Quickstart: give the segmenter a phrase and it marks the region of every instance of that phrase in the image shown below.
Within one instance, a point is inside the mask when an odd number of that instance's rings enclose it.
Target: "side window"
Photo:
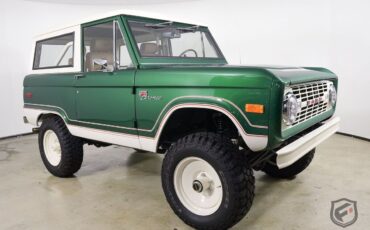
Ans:
[[[126,67],[131,65],[131,60],[128,54],[127,48],[123,38],[117,22],[114,21],[88,27],[83,29],[85,55],[84,56],[84,68],[86,72],[99,71],[104,71],[111,70],[122,67]]]
[[[51,38],[36,42],[35,54],[34,58],[33,69],[39,69],[69,67],[73,67],[74,33],[71,33]]]
[[[85,58],[84,67],[86,72],[97,71],[103,71],[105,67],[113,67],[113,25],[112,21],[107,23],[101,24],[85,28],[84,27],[83,34],[84,38],[85,54]]]
[[[123,69],[128,67],[132,67],[133,65],[130,57],[129,54],[126,43],[124,39],[121,31],[117,22],[115,22],[115,45],[116,63],[116,67],[119,69]]]

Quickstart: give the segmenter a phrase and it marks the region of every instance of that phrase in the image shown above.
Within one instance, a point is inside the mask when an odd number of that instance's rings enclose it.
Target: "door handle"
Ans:
[[[77,74],[74,76],[76,80],[81,79],[79,78],[83,78],[86,76],[83,74]]]

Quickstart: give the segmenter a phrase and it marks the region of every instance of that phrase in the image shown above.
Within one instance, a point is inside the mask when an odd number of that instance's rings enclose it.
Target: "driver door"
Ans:
[[[113,20],[109,20],[98,24],[90,24],[82,27],[84,58],[83,73],[76,75],[76,108],[78,121],[81,125],[93,128],[106,130],[105,134],[110,134],[118,132],[137,136],[137,132],[135,126],[135,109],[133,89],[136,69],[133,66],[122,34],[117,21]],[[126,143],[114,143],[132,147],[137,147],[137,143],[131,139]],[[100,131],[97,135],[104,135]]]

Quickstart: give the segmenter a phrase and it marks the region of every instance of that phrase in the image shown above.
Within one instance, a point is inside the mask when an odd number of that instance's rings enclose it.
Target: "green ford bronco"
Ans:
[[[97,146],[118,145],[145,151],[165,154],[162,169],[162,186],[168,202],[176,214],[187,224],[198,229],[225,229],[231,227],[243,218],[251,207],[254,196],[254,181],[253,170],[260,170],[274,177],[291,178],[304,170],[313,158],[316,146],[338,130],[339,118],[333,116],[336,105],[336,91],[338,83],[337,76],[325,68],[307,67],[240,66],[229,65],[208,28],[204,26],[161,19],[124,12],[119,12],[79,23],[38,36],[35,40],[33,58],[30,74],[24,78],[24,121],[35,126],[34,131],[38,131],[41,159],[50,173],[59,177],[70,177],[80,169],[83,159],[83,144],[92,144]]]

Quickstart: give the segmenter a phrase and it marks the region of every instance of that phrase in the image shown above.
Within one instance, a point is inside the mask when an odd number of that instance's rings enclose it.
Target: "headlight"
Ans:
[[[333,106],[334,106],[336,102],[337,98],[337,95],[336,90],[334,85],[331,85],[329,89],[329,101],[332,107]]]
[[[285,98],[283,106],[283,119],[286,124],[289,125],[293,124],[296,120],[297,118],[297,114],[299,113],[301,109],[301,105],[300,100],[298,100],[294,94],[290,92],[288,92],[285,96]]]

